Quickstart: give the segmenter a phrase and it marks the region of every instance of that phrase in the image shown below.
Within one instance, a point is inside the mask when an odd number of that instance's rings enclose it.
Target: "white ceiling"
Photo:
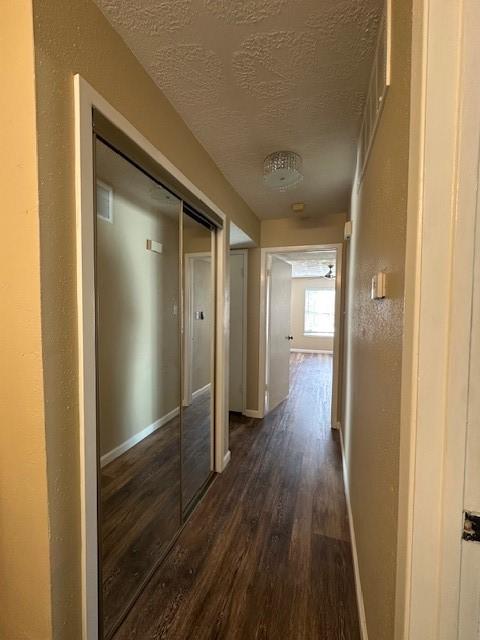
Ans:
[[[253,241],[246,233],[233,223],[231,221],[230,226],[230,232],[229,243],[231,248],[245,248],[252,247],[256,244]]]
[[[335,274],[336,256],[336,251],[321,250],[317,251],[292,252],[284,253],[276,253],[275,255],[285,261],[292,265],[292,277],[322,277],[328,272],[330,264],[334,267],[333,271]]]
[[[366,88],[382,0],[96,0],[100,7],[215,161],[226,177],[260,218],[290,217],[292,202],[305,202],[307,216],[347,210],[354,166],[355,141]],[[262,170],[264,157],[275,150],[293,150],[303,157],[305,179],[300,186],[285,192],[273,192],[264,187]]]

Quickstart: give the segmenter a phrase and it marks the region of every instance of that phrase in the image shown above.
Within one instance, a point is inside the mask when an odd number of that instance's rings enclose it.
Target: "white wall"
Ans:
[[[292,278],[291,315],[291,334],[294,338],[291,342],[291,348],[300,349],[308,349],[324,351],[333,351],[333,336],[312,336],[304,335],[304,309],[305,289],[310,288],[335,289],[335,280],[328,280],[324,278]]]

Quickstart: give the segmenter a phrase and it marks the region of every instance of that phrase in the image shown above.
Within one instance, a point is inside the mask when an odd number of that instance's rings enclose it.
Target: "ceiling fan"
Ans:
[[[328,266],[328,270],[327,273],[322,277],[329,279],[333,279],[335,278],[335,274],[333,272],[334,265],[333,264],[329,264]]]

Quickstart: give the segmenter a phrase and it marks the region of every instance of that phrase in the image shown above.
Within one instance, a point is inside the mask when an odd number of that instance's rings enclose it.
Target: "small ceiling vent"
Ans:
[[[101,219],[113,224],[113,190],[111,186],[97,179],[96,188],[96,196],[97,216]]]

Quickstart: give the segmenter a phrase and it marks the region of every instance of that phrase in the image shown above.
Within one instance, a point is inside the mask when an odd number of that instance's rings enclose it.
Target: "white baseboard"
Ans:
[[[333,351],[331,350],[322,350],[306,349],[296,348],[292,348],[291,347],[290,352],[299,353],[311,353],[326,354],[333,355]]]
[[[231,452],[229,449],[224,456],[223,461],[223,465],[222,470],[223,472],[229,463],[231,458]]]
[[[368,635],[363,595],[360,576],[357,550],[355,533],[351,506],[350,497],[348,476],[345,455],[342,432],[340,428],[340,436],[342,459],[343,474],[349,524],[354,569],[355,583],[358,611],[361,635],[362,640],[368,640]]]
[[[206,385],[201,388],[197,389],[196,391],[192,392],[192,400],[199,396],[200,395],[205,392],[210,388],[211,384],[212,383],[207,383]]]
[[[201,394],[209,389],[211,385],[211,383],[207,383],[205,386],[200,388],[193,392],[192,393],[189,400],[188,400],[184,398],[182,403],[183,407],[187,407],[192,405],[193,400]]]
[[[150,425],[145,428],[102,456],[101,455],[100,464],[103,467],[114,460],[121,455],[157,430],[179,414],[179,408],[177,407],[164,416],[160,418]]]
[[[249,417],[261,419],[264,417],[262,412],[258,410],[254,410],[246,409],[242,413],[247,417]]]

